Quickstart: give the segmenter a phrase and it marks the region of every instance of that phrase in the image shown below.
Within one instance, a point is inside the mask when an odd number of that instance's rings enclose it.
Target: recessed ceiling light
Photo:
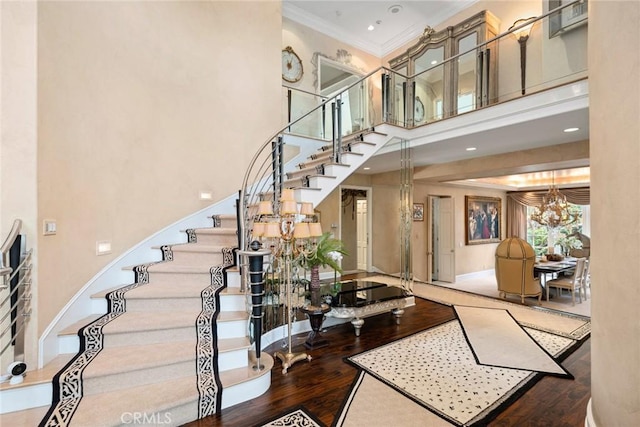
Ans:
[[[368,167],[365,167],[362,169],[366,170],[370,170],[372,168]]]
[[[400,5],[393,5],[388,8],[388,12],[392,14],[396,14],[402,11],[403,7]]]
[[[574,132],[579,130],[579,128],[575,127],[571,128],[568,128],[564,129],[564,132],[567,133]]]
[[[372,25],[369,25],[367,29],[370,31],[372,31],[376,28]]]
[[[436,60],[432,60],[431,63],[431,65],[434,65],[438,63],[438,61]]]
[[[467,146],[466,151],[475,151],[476,149],[476,147],[468,147]]]

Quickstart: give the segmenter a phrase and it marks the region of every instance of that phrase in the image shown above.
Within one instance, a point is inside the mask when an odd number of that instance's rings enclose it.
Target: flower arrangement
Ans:
[[[557,244],[561,246],[565,255],[568,255],[572,249],[581,249],[583,245],[581,240],[574,235],[567,235],[563,233],[556,241]]]
[[[296,258],[297,264],[306,269],[310,270],[314,267],[329,267],[338,272],[342,271],[339,263],[346,254],[343,242],[339,239],[333,238],[329,232],[325,232],[308,251],[301,251]]]

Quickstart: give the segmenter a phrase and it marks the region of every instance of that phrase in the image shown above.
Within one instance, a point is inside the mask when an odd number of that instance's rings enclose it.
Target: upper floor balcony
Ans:
[[[410,142],[415,166],[454,161],[473,156],[484,156],[588,139],[587,2],[575,1],[540,16],[518,20],[505,32],[498,34],[499,20],[489,11],[483,11],[454,26],[438,31],[426,28],[423,35],[402,54],[390,60],[389,64],[365,75],[329,58],[317,58],[316,94],[287,86],[283,86],[283,99],[288,133],[330,141],[365,129],[385,127],[385,131]],[[378,173],[392,169],[383,152],[374,157],[365,165]],[[473,137],[483,147],[474,154],[465,151]],[[581,130],[573,133],[557,132],[570,125]]]

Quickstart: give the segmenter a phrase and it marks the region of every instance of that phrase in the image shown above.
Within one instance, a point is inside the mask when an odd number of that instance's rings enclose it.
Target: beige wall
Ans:
[[[318,93],[316,63],[314,63],[314,54],[336,60],[343,66],[351,70],[355,73],[363,75],[381,66],[381,59],[377,57],[289,19],[283,17],[282,24],[282,47],[291,46],[301,59],[304,72],[303,77],[299,82],[293,83],[284,82],[287,86],[313,93]],[[321,102],[319,98],[310,95],[294,92],[292,98],[292,119],[300,117],[315,107]],[[293,131],[307,135],[318,135],[321,125],[320,115],[316,114],[302,121]],[[286,124],[286,98],[283,97],[283,124]],[[348,58],[338,57],[337,50],[344,50],[350,55]],[[379,113],[371,111],[370,114],[379,118]],[[378,96],[376,91],[372,96]]]
[[[259,144],[275,131],[281,112],[271,108],[280,95],[281,12],[279,2],[139,2],[46,2],[38,3],[38,224],[47,217],[57,220],[58,234],[39,238],[39,331],[43,330],[65,303],[102,267],[140,240],[171,223],[207,205],[199,199],[199,190],[211,190],[217,201],[238,191],[244,168]],[[112,241],[112,255],[95,256],[96,241]]]
[[[26,237],[27,247],[33,249],[34,253],[38,254],[37,234],[40,230],[37,220],[37,146],[36,121],[37,95],[36,91],[37,65],[36,47],[37,35],[37,5],[33,2],[4,2],[0,3],[0,200],[0,243],[4,241],[15,219],[22,219],[22,232]],[[26,361],[29,366],[35,366],[37,351],[37,333],[38,311],[33,309],[30,321],[25,330],[25,345]],[[38,301],[37,286],[38,282],[37,259],[36,255],[32,272],[32,306],[37,307]],[[1,372],[6,372],[7,365],[15,360],[8,350],[3,356],[0,365]]]
[[[640,288],[638,284],[638,259],[640,255],[640,170],[638,166],[640,158],[640,53],[637,43],[640,38],[640,3],[624,1],[590,1],[589,6],[589,69],[591,157],[592,220],[591,253],[592,298],[591,303],[592,324],[591,367],[592,422],[599,427],[640,425],[640,322],[637,317],[640,303]]]
[[[465,196],[499,197],[502,201],[502,208],[500,225],[503,239],[505,235],[506,201],[506,193],[503,191],[473,187],[466,188],[453,186],[418,183],[414,183],[414,189],[413,202],[418,203],[425,203],[425,209],[428,209],[427,196],[441,196],[452,197],[454,205],[455,243],[455,250],[456,276],[494,268],[496,243],[473,245],[465,245],[466,230],[465,225],[467,217],[465,210]],[[413,222],[412,239],[413,272],[416,279],[426,280],[427,270],[426,262],[427,244],[426,240],[428,223],[424,222]]]

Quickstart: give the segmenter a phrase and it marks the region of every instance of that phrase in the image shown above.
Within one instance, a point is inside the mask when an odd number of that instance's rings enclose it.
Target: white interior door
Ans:
[[[439,212],[438,240],[438,280],[446,282],[455,282],[455,262],[454,217],[454,203],[452,197],[441,197],[439,200]]]
[[[368,258],[367,260],[368,248],[368,232],[367,199],[361,199],[357,201],[357,268],[361,270],[367,270]]]

